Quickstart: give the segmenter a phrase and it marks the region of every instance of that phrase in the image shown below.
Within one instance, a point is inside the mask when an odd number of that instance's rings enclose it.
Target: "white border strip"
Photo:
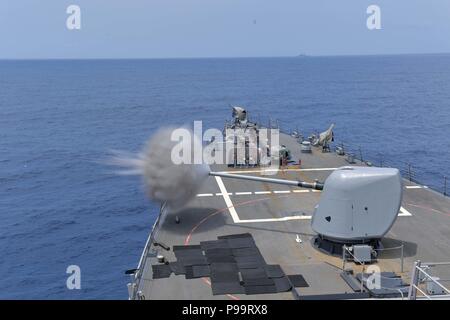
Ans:
[[[228,194],[227,190],[221,178],[222,177],[215,176],[215,178],[224,199],[227,207],[232,218],[235,223],[238,223],[240,220],[238,215]]]
[[[403,207],[400,207],[400,211],[398,215],[399,216],[412,216],[412,214],[407,210]]]
[[[257,195],[266,194],[270,194],[273,192],[271,191],[255,191],[254,194]]]
[[[275,169],[255,170],[246,170],[226,171],[219,171],[219,173],[259,173],[263,174],[269,172],[299,172],[320,171],[333,171],[339,169],[337,168],[306,168],[302,169],[298,168],[294,168],[290,169]]]
[[[292,190],[279,190],[261,191],[257,191],[251,192],[253,191],[243,192],[227,192],[228,196],[256,195],[279,194],[298,193],[307,193],[312,192],[316,193],[321,192],[323,192],[319,190],[307,189],[294,189]],[[198,194],[195,196],[199,197],[203,197],[222,196],[222,192],[218,192],[220,193],[208,193]],[[429,187],[425,186],[405,186],[406,189],[426,189]]]
[[[236,192],[233,194],[238,195],[250,195],[253,193],[251,192]]]
[[[206,193],[204,194],[197,194],[197,197],[205,197],[214,196],[214,194],[210,193]]]
[[[313,217],[304,215],[300,216],[290,216],[277,218],[257,219],[249,219],[241,220],[238,215],[229,195],[230,195],[225,186],[221,177],[215,176],[215,178],[225,202],[231,217],[232,217],[234,223],[247,223],[270,222],[279,222],[295,220],[309,220]],[[412,216],[412,214],[404,208],[400,206],[400,211],[398,216]],[[282,192],[285,193],[290,192],[290,190],[282,190],[288,192]],[[266,192],[265,190],[260,192]]]
[[[412,186],[405,186],[406,189],[428,189],[428,187],[426,186],[414,185],[410,185]]]

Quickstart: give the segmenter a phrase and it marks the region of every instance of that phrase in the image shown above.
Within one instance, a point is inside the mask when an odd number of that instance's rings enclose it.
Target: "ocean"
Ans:
[[[112,150],[138,151],[153,132],[161,125],[189,125],[195,120],[203,120],[203,127],[223,128],[224,120],[231,117],[231,105],[242,105],[248,109],[250,118],[267,124],[269,118],[278,119],[282,130],[298,129],[306,135],[326,129],[332,121],[336,124],[335,139],[363,152],[364,158],[376,164],[382,160],[400,166],[410,163],[418,180],[437,189],[443,187],[443,176],[450,173],[450,55],[398,55],[390,56],[205,59],[0,61],[0,275],[0,299],[128,299],[126,284],[130,279],[123,271],[136,267],[147,237],[158,212],[158,205],[147,201],[140,178],[131,176],[118,176],[104,162]],[[81,290],[68,290],[66,286],[66,267],[77,264],[81,270]]]

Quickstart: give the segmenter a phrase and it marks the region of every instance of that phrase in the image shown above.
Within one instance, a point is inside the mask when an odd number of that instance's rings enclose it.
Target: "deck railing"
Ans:
[[[450,262],[427,263],[423,263],[419,260],[414,263],[411,275],[411,281],[409,290],[408,295],[409,300],[423,299],[432,300],[441,299],[450,300],[450,290],[441,284],[442,280],[437,280],[437,278],[430,275],[428,270],[433,267],[442,266],[450,266]],[[441,289],[445,294],[432,295],[424,291],[420,286],[421,283],[431,283]],[[419,292],[423,295],[419,296],[418,297],[417,292]]]
[[[381,153],[375,153],[375,154],[367,152],[360,146],[355,147],[343,141],[336,141],[332,143],[334,148],[329,148],[334,151],[336,147],[341,147],[345,155],[352,155],[353,158],[368,165],[383,167],[389,167],[398,168],[404,178],[410,181],[421,185],[425,185],[429,188],[445,196],[449,196],[449,175],[445,174],[440,176],[432,181],[425,183],[423,182],[430,179],[424,179],[424,173],[419,171],[417,167],[410,162],[408,162],[393,158]],[[269,119],[268,124],[269,128],[276,128],[280,130],[280,132],[290,135],[295,131],[286,127],[281,127],[278,120]],[[298,129],[294,130],[298,133]],[[308,137],[304,137],[305,140]]]
[[[424,180],[423,173],[418,170],[418,168],[411,163],[397,159],[390,158],[381,153],[377,153],[372,156],[364,152],[363,148],[360,146],[353,148],[348,144],[341,142],[335,142],[334,147],[340,147],[343,149],[345,154],[352,154],[354,158],[369,165],[381,167],[393,167],[398,168],[403,177],[408,180],[415,183],[426,186],[448,197],[448,175],[442,175],[437,180],[425,184],[423,181]]]
[[[163,203],[160,208],[158,216],[152,227],[152,229],[140,258],[136,271],[131,275],[131,282],[127,284],[129,293],[129,299],[132,300],[141,299],[145,299],[145,298],[140,290],[140,285],[147,258],[151,255],[157,256],[157,249],[152,249],[152,245],[154,241],[156,233],[159,227],[160,219],[165,208],[165,203]]]

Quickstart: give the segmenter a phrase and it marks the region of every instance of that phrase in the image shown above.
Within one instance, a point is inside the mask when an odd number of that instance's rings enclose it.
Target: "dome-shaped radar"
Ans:
[[[332,240],[343,242],[362,240],[379,239],[387,233],[395,221],[401,205],[402,193],[402,184],[399,169],[389,168],[355,167],[341,167],[333,172],[326,180],[321,198],[315,210],[312,221],[312,229],[320,235]]]

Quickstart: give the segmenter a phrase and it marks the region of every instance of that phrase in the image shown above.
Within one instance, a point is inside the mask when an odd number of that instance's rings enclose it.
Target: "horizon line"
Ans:
[[[423,53],[381,53],[359,54],[321,54],[315,55],[303,53],[296,55],[265,56],[214,56],[178,57],[82,57],[78,58],[74,57],[59,57],[37,58],[10,58],[6,57],[4,58],[0,57],[0,61],[37,61],[60,60],[132,60],[167,60],[212,59],[246,59],[291,58],[310,58],[333,57],[354,57],[387,56],[400,56],[423,55],[450,55],[450,52],[425,52]]]

